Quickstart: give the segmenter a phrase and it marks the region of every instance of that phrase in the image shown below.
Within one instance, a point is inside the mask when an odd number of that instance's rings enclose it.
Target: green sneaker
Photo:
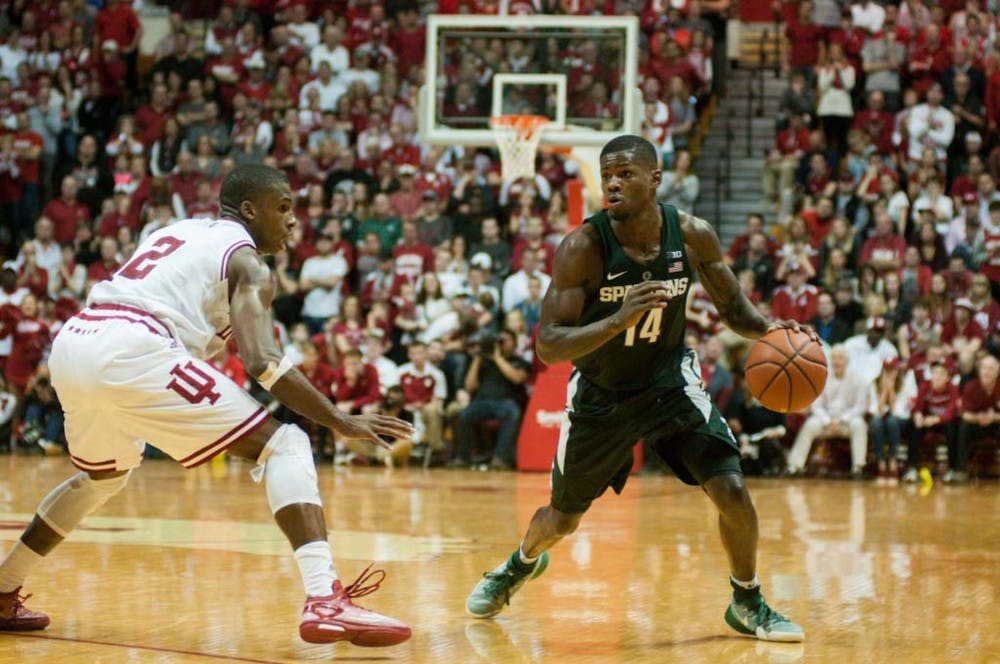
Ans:
[[[493,570],[484,574],[482,580],[478,582],[468,597],[466,603],[467,612],[471,615],[478,618],[489,618],[499,613],[509,602],[511,597],[527,580],[536,578],[542,574],[548,565],[549,557],[547,552],[543,552],[536,562],[533,570],[527,574],[522,574],[514,569],[509,558]]]
[[[739,603],[733,600],[726,611],[725,618],[728,625],[738,632],[766,641],[795,642],[800,642],[804,640],[804,631],[800,626],[771,609],[761,595],[759,601],[754,605]]]

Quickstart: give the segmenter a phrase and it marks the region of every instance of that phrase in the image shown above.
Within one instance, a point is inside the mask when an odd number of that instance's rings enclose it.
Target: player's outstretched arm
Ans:
[[[584,226],[572,233],[562,242],[554,257],[552,281],[542,302],[536,349],[541,360],[548,364],[576,359],[592,352],[638,322],[646,311],[655,307],[664,308],[670,299],[661,282],[647,282],[630,289],[617,313],[581,327],[579,323],[588,294],[596,291],[603,279],[604,260],[598,241],[591,226]]]
[[[350,439],[365,439],[384,447],[390,447],[379,436],[407,439],[412,436],[412,428],[410,424],[396,418],[378,415],[349,416],[340,412],[333,403],[319,392],[297,368],[283,365],[283,354],[275,339],[269,310],[275,291],[274,279],[268,267],[251,248],[237,250],[231,258],[228,269],[230,297],[230,318],[239,353],[248,371],[282,403],[297,413]]]
[[[770,325],[740,288],[737,280],[730,267],[725,263],[724,256],[718,237],[709,222],[679,211],[681,225],[688,251],[688,259],[693,269],[698,271],[702,284],[713,300],[723,322],[735,332],[751,339],[757,339],[767,333]]]

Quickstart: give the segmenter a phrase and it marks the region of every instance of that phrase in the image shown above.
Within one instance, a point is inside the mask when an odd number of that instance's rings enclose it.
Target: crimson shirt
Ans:
[[[101,40],[108,39],[114,39],[118,44],[120,48],[124,48],[131,44],[140,28],[140,23],[135,11],[130,6],[120,3],[114,7],[106,7],[99,12],[95,20],[94,28]]]
[[[801,23],[797,17],[787,23],[786,34],[790,42],[790,53],[789,57],[790,65],[795,68],[811,67],[816,65],[819,53],[818,48],[819,43],[824,34],[823,27],[810,23]]]
[[[987,392],[978,378],[966,384],[963,390],[961,400],[961,407],[963,412],[983,412],[992,409],[1000,411],[1000,380],[995,382],[991,391]]]
[[[970,339],[978,338],[982,340],[985,339],[986,335],[982,328],[974,319],[971,319],[963,329],[959,330],[956,322],[953,317],[944,324],[941,334],[941,342],[945,344],[949,344],[955,339],[960,337]]]
[[[87,274],[88,281],[99,281],[110,280],[120,266],[116,261],[112,261],[109,265],[100,260],[94,262],[88,267]]]
[[[329,365],[319,361],[311,373],[301,364],[297,367],[315,388],[328,399],[332,397],[332,386],[335,379],[335,370]]]
[[[89,208],[80,201],[68,203],[59,197],[48,202],[42,211],[42,215],[51,219],[54,225],[54,240],[61,245],[72,241],[75,235],[77,225],[82,221],[90,221],[91,216]]]
[[[806,323],[816,315],[819,291],[816,287],[806,283],[798,293],[793,293],[788,286],[781,286],[775,290],[771,303],[772,309],[772,316],[776,319],[788,319],[797,321],[801,323]]]
[[[19,156],[17,160],[18,166],[20,170],[20,181],[24,183],[38,184],[40,180],[40,159],[36,159],[32,160],[24,159]],[[14,151],[19,151],[37,147],[44,148],[44,139],[40,134],[30,131],[19,132],[15,134],[13,143]]]
[[[355,409],[359,409],[365,405],[378,402],[381,398],[377,369],[371,364],[365,363],[356,383],[352,385],[347,382],[343,366],[335,370],[332,392],[334,402],[352,401]]]
[[[425,404],[430,402],[434,397],[434,393],[436,385],[436,379],[433,373],[425,370],[421,375],[402,371],[399,377],[399,383],[403,390],[404,396],[404,402],[407,404]],[[406,366],[413,367],[413,365],[407,365]]]
[[[887,237],[881,237],[873,236],[866,240],[861,251],[858,262],[861,265],[868,263],[875,257],[890,256],[894,257],[901,262],[906,249],[906,244],[902,237],[894,234]]]
[[[36,318],[26,319],[18,308],[7,304],[0,313],[0,338],[13,337],[12,351],[5,365],[5,377],[9,383],[23,389],[36,369],[51,341],[50,329],[44,322]]]
[[[958,389],[954,384],[949,383],[940,391],[934,390],[929,382],[920,387],[912,411],[940,417],[942,425],[958,418],[960,407],[960,401]]]

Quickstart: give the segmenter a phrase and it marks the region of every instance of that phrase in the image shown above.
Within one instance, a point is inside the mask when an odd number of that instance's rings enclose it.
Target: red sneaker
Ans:
[[[370,564],[354,582],[345,588],[339,580],[334,582],[331,595],[307,598],[303,610],[300,626],[300,636],[304,641],[312,643],[329,643],[346,640],[357,646],[375,647],[392,646],[403,642],[411,637],[411,629],[403,623],[353,604],[351,600],[376,592],[386,575],[383,570],[370,571]],[[367,585],[361,585],[377,575],[382,575]]]
[[[27,609],[23,604],[31,595],[23,596],[19,595],[20,587],[8,593],[0,593],[0,631],[31,631],[45,629],[50,623],[50,619],[46,614]]]

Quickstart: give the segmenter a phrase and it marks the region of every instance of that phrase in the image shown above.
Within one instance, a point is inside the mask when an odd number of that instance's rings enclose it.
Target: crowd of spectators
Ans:
[[[44,366],[47,352],[63,321],[78,311],[93,283],[109,278],[147,236],[183,217],[215,217],[221,180],[239,164],[263,161],[286,171],[295,194],[299,225],[287,251],[274,257],[276,332],[290,357],[342,411],[404,413],[416,422],[418,454],[431,461],[505,469],[513,466],[518,427],[536,369],[533,338],[556,247],[567,230],[565,183],[573,170],[556,154],[541,154],[536,179],[502,182],[496,152],[424,145],[417,140],[417,91],[424,79],[424,21],[427,13],[637,14],[642,26],[640,61],[646,132],[662,150],[668,171],[660,197],[689,208],[699,193],[689,154],[699,109],[725,74],[719,58],[729,0],[690,0],[683,4],[641,0],[444,0],[419,3],[358,0],[324,2],[243,0],[170,4],[169,29],[151,57],[138,53],[144,26],[132,4],[121,0],[12,0],[0,10],[0,249],[4,262],[0,277],[0,440],[25,450],[64,451],[61,415]],[[447,79],[439,89],[450,112],[471,102],[471,113],[484,114],[482,93],[496,72],[535,70],[549,56],[574,80],[573,115],[608,119],[620,113],[622,89],[608,74],[609,41],[580,38],[546,43],[543,52],[483,41],[481,49],[447,49]],[[311,428],[316,454],[347,461],[400,463],[412,454],[397,440],[391,453],[347,446]],[[213,360],[227,376],[255,391],[232,347]]]
[[[792,416],[779,434],[789,446],[786,471],[796,475],[804,470],[814,440],[834,438],[850,440],[850,471],[859,478],[867,467],[880,475],[917,480],[919,465],[934,466],[933,445],[948,444],[945,481],[966,481],[973,445],[1000,435],[1000,392],[997,388],[997,355],[1000,351],[1000,136],[1000,21],[994,3],[909,0],[898,3],[808,1],[775,4],[785,23],[787,89],[781,97],[774,147],[766,155],[762,181],[764,215],[750,215],[745,233],[729,246],[729,259],[747,292],[767,314],[811,324],[832,347],[829,383],[804,420]],[[776,423],[742,419],[749,400],[739,396],[732,415],[733,428],[752,435]],[[901,459],[901,440],[909,449]]]

